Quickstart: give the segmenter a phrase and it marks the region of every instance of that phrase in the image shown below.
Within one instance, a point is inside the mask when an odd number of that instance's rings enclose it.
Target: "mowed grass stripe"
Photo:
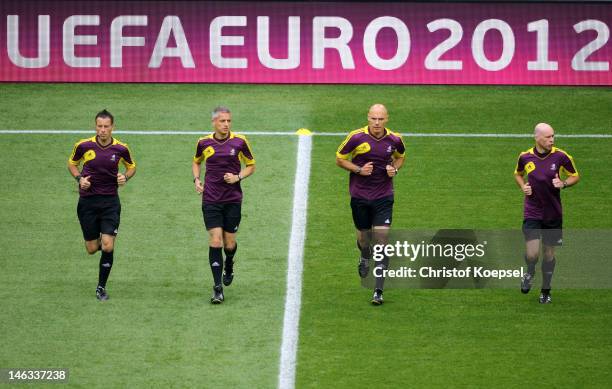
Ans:
[[[374,103],[384,103],[390,111],[390,128],[402,132],[421,132],[426,129],[452,133],[483,132],[515,133],[530,132],[538,121],[550,122],[558,133],[587,133],[608,134],[611,129],[609,117],[612,113],[612,88],[571,87],[484,86],[296,85],[182,84],[68,84],[2,83],[0,87],[0,129],[45,129],[80,130],[92,127],[94,113],[106,108],[116,115],[118,129],[164,131],[169,129],[196,130],[210,128],[210,112],[216,105],[226,105],[234,111],[235,130],[286,131],[306,127],[317,132],[346,132],[364,125],[368,107]]]
[[[111,299],[103,304],[96,302],[94,291],[97,282],[98,256],[86,256],[76,214],[77,192],[65,166],[76,137],[67,135],[39,136],[8,135],[2,138],[1,179],[10,185],[0,187],[0,242],[3,272],[0,276],[0,292],[4,313],[0,319],[0,325],[5,343],[0,354],[0,365],[8,367],[65,367],[70,369],[70,385],[84,387],[173,387],[273,387],[277,382],[290,221],[292,188],[295,169],[296,139],[267,137],[251,139],[257,162],[256,174],[243,182],[244,199],[234,284],[226,289],[226,302],[220,306],[210,306],[212,283],[208,261],[207,234],[203,226],[199,197],[193,189],[190,166],[197,138],[123,136],[118,139],[129,143],[138,164],[137,176],[121,191],[122,219],[115,257],[115,264],[108,286]],[[25,165],[28,179],[23,179]]]
[[[285,274],[283,244],[288,227],[275,211],[262,214],[253,234],[240,233],[240,241],[257,237],[266,259],[254,273],[266,275],[243,301],[256,319],[246,318],[244,343],[216,339],[222,327],[246,317],[230,315],[216,322],[212,312],[184,309],[184,316],[167,319],[167,298],[148,298],[148,307],[162,310],[159,316],[129,314],[117,322],[113,307],[84,322],[82,313],[89,314],[90,296],[79,294],[88,290],[98,261],[83,257],[74,208],[76,199],[74,191],[67,198],[58,195],[57,179],[72,183],[67,175],[49,175],[49,170],[62,170],[74,137],[7,137],[0,138],[6,169],[2,171],[2,204],[3,232],[16,230],[2,237],[2,249],[20,256],[1,258],[11,264],[1,280],[14,279],[12,293],[23,293],[26,300],[4,299],[8,313],[0,318],[5,338],[38,335],[43,339],[39,350],[35,340],[21,340],[0,352],[2,362],[39,362],[80,360],[72,366],[84,386],[103,382],[99,365],[112,373],[111,386],[141,385],[196,386],[220,384],[216,377],[236,386],[274,386],[277,377],[278,345],[269,337],[281,312],[271,310],[270,324],[261,321],[259,299],[275,298]],[[496,382],[496,376],[508,377],[517,364],[519,374],[538,364],[542,352],[510,362],[504,346],[542,335],[543,327],[568,340],[564,351],[585,362],[572,365],[555,353],[549,366],[554,373],[562,371],[559,382],[599,355],[601,361],[610,360],[609,334],[611,305],[607,295],[558,295],[573,298],[572,308],[549,318],[536,310],[522,314],[514,299],[432,294],[427,291],[399,291],[387,296],[392,317],[380,319],[380,311],[368,311],[364,303],[370,292],[358,288],[354,261],[344,259],[355,250],[346,189],[346,176],[333,163],[337,138],[316,138],[314,145],[312,182],[301,325],[297,386],[362,386],[371,382],[398,386],[452,382]],[[400,132],[418,132],[422,129],[443,129],[446,133],[491,132],[528,134],[538,121],[549,121],[559,133],[610,134],[612,88],[546,87],[307,85],[11,84],[0,84],[0,129],[91,129],[95,112],[105,107],[116,115],[118,128],[162,131],[179,128],[193,131],[210,128],[209,112],[215,105],[226,105],[233,109],[236,129],[277,132],[306,127],[320,133],[343,133],[364,125],[368,106],[379,101],[386,104],[391,115],[389,127]],[[416,139],[409,140],[408,158],[416,168],[402,172],[397,181],[411,183],[396,207],[396,221],[417,221],[416,226],[443,225],[476,219],[483,227],[514,226],[521,214],[507,164],[512,166],[519,151],[529,148],[529,139],[483,140],[485,148],[475,147],[481,139]],[[194,253],[194,240],[205,251],[203,230],[192,227],[201,216],[187,198],[173,196],[172,184],[191,188],[188,165],[195,139],[185,142],[185,155],[175,155],[163,145],[173,137],[162,137],[159,152],[148,156],[158,167],[141,169],[134,185],[155,169],[163,173],[151,178],[138,199],[124,198],[123,237],[130,223],[138,222],[137,231],[147,230],[154,238],[142,242],[120,237],[122,255],[139,255],[130,272],[118,270],[136,286],[147,280],[157,296],[200,302],[210,291],[194,291],[209,270]],[[610,216],[607,149],[591,148],[593,140],[557,142],[573,154],[584,178],[578,187],[564,193],[566,204],[571,204],[574,214],[567,222],[569,227],[609,227]],[[288,192],[295,168],[284,164],[285,142],[279,136],[270,151],[281,153],[266,176],[260,169],[251,183],[259,176],[265,205],[291,208]],[[174,274],[141,272],[141,268],[171,255],[154,251],[155,238],[170,243],[177,258],[194,257],[191,261],[175,262]],[[106,356],[94,329],[108,318],[113,325],[106,343],[115,350]],[[45,248],[58,247],[54,259],[75,255],[74,261],[55,268],[48,264]],[[119,138],[134,147],[139,162],[149,148],[139,149],[147,140],[126,135]],[[151,289],[116,286],[114,292],[124,296],[132,290],[132,300],[152,293]],[[575,375],[580,385],[608,383],[600,373]],[[498,340],[499,364],[490,343],[475,342],[470,337]],[[587,315],[571,326],[576,304],[582,304]],[[177,278],[185,281],[189,295],[173,293]],[[58,281],[38,286],[42,271]],[[190,220],[174,217],[170,209],[192,213]],[[488,306],[507,307],[502,321]],[[535,320],[543,326],[529,331],[520,323]],[[392,300],[405,302],[412,310],[396,311]],[[78,343],[83,349],[71,360],[66,353]],[[43,313],[13,317],[11,313],[41,309]],[[65,306],[52,316],[44,303]],[[48,151],[59,138],[61,151],[50,156]],[[263,163],[257,139],[252,139],[259,164]],[[170,345],[168,327],[175,328],[177,341]],[[525,375],[540,386],[542,381],[529,369]],[[583,330],[587,330],[585,348],[577,345]],[[602,336],[596,338],[588,325],[599,326]],[[474,169],[485,159],[492,170]],[[462,331],[462,317],[468,313],[468,330]],[[129,210],[149,213],[137,220]],[[423,343],[410,342],[406,333],[411,333]],[[377,377],[370,369],[376,362],[380,372]],[[40,165],[43,173],[23,168]],[[50,287],[54,300],[44,302]],[[159,292],[159,277],[168,284]],[[382,333],[369,339],[373,327]],[[62,323],[48,325],[48,320],[58,318]],[[130,328],[142,326],[142,336]],[[64,271],[75,278],[66,283]],[[369,346],[388,345],[387,351]],[[254,337],[264,331],[260,344]],[[188,354],[196,362],[185,364]],[[186,235],[193,243],[182,245]],[[275,263],[270,253],[280,253]],[[125,188],[125,195],[139,186]],[[173,225],[187,226],[173,232]],[[204,352],[202,342],[211,344]],[[7,297],[5,283],[0,290]],[[29,272],[31,277],[14,273]]]
[[[385,305],[373,308],[369,303],[372,291],[361,287],[357,273],[358,254],[348,195],[348,173],[334,166],[334,154],[340,140],[333,138],[315,138],[311,181],[310,204],[309,225],[305,256],[297,383],[297,388],[334,387],[489,387],[491,382],[507,387],[542,386],[542,376],[532,374],[535,366],[548,366],[555,374],[547,375],[545,384],[552,387],[605,386],[610,382],[609,364],[612,333],[612,292],[608,290],[553,290],[553,305],[541,306],[537,301],[538,287],[525,297],[517,290],[422,290],[390,289],[385,292]],[[395,182],[394,228],[416,229],[458,228],[519,229],[522,221],[522,196],[512,177],[518,153],[532,145],[530,139],[437,139],[421,139],[406,139],[407,159]],[[606,140],[571,139],[558,144],[572,154],[582,175],[580,185],[563,192],[566,228],[612,228],[612,183],[608,178],[612,156],[606,152],[612,144]],[[560,258],[558,268],[564,266]]]

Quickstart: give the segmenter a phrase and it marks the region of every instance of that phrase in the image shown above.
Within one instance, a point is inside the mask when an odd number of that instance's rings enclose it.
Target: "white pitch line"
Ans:
[[[295,385],[296,366],[298,342],[299,336],[298,332],[300,313],[302,285],[302,278],[304,247],[306,233],[308,193],[311,160],[312,136],[304,135],[299,137],[294,186],[292,221],[288,255],[288,264],[286,286],[286,295],[284,313],[278,384],[279,389],[293,389]]]
[[[153,130],[149,131],[145,130],[141,131],[133,130],[116,130],[112,133],[117,134],[146,135],[204,135],[212,132],[200,131],[191,131],[184,130],[173,131],[175,130],[167,131],[157,131]],[[52,130],[0,130],[0,134],[93,134],[95,130]],[[248,135],[296,135],[296,132],[284,132],[262,131],[237,131],[236,133]]]
[[[458,138],[531,138],[534,136],[529,133],[441,133],[435,132],[433,133],[400,133],[405,137],[435,137]],[[92,134],[94,130],[0,130],[0,134],[83,134]],[[123,130],[117,130],[113,132],[119,135],[123,134],[138,135],[201,135],[209,133],[204,131],[145,131]],[[295,132],[254,131],[237,131],[237,133],[252,136],[297,136]],[[554,136],[562,138],[612,138],[612,130],[610,134],[568,134],[558,133]],[[325,136],[344,137],[349,133],[339,133],[313,132],[312,136]]]
[[[404,137],[443,137],[466,138],[533,138],[533,134],[527,133],[522,134],[520,133],[407,133],[399,132]],[[612,138],[612,134],[560,134],[556,133],[554,137],[577,138]],[[345,136],[349,133],[315,133],[312,135],[319,136]]]

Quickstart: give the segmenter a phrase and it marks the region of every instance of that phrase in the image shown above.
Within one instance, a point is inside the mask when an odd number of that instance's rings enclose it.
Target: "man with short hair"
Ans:
[[[365,278],[369,271],[369,261],[372,257],[371,240],[377,243],[385,243],[391,226],[394,197],[392,178],[397,175],[404,162],[405,154],[405,147],[400,135],[393,132],[385,127],[388,120],[388,112],[383,104],[375,104],[370,107],[367,117],[368,125],[362,128],[352,131],[338,148],[336,155],[336,165],[350,172],[349,187],[353,220],[357,231],[357,245],[361,254],[358,266],[358,271],[361,278]],[[383,290],[384,276],[376,277],[376,284],[371,302],[375,305],[381,305],[383,301]],[[388,265],[388,258],[385,258],[376,265],[384,270]]]
[[[249,144],[245,136],[231,132],[232,118],[230,110],[225,107],[216,107],[212,113],[212,123],[214,132],[198,140],[192,166],[193,179],[196,191],[202,194],[202,209],[205,226],[209,234],[209,260],[214,282],[213,293],[210,303],[217,304],[224,302],[223,285],[228,286],[232,283],[234,276],[234,256],[237,250],[236,236],[241,218],[241,204],[243,196],[240,182],[250,176],[255,170],[255,160]],[[204,183],[200,178],[202,161],[206,166]],[[225,272],[224,270],[222,249],[225,254]],[[241,161],[246,166],[241,169]]]
[[[535,146],[520,154],[514,173],[515,181],[525,196],[524,203],[524,218],[522,228],[526,244],[525,261],[527,265],[527,271],[521,280],[521,291],[525,294],[530,291],[535,273],[535,269],[540,253],[540,240],[543,247],[543,261],[541,267],[543,280],[539,302],[543,304],[551,304],[551,282],[556,264],[555,255],[555,247],[562,245],[562,209],[560,191],[576,184],[580,178],[572,157],[564,151],[554,146],[554,130],[548,123],[538,123],[534,130]],[[568,178],[560,178],[560,173]]]
[[[118,187],[126,184],[136,171],[136,164],[127,145],[112,137],[112,133],[115,127],[113,114],[104,109],[95,115],[95,124],[96,136],[81,140],[76,143],[68,162],[68,169],[78,183],[80,195],[77,212],[83,235],[87,252],[92,255],[101,249],[101,256],[99,266],[99,279],[96,291],[96,296],[99,301],[105,301],[109,299],[106,290],[106,284],[113,265],[114,245],[120,222],[121,205],[118,194]],[[122,163],[126,169],[124,173],[119,172],[119,163]],[[79,166],[83,162],[83,168],[79,172]]]

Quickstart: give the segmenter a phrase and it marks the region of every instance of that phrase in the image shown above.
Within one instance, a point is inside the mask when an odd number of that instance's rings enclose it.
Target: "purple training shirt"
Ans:
[[[386,166],[392,163],[392,157],[401,158],[405,156],[405,147],[401,137],[385,127],[385,134],[379,140],[371,135],[367,125],[350,133],[337,150],[336,157],[348,160],[361,167],[371,161],[374,166],[371,176],[363,176],[350,172],[349,189],[351,197],[368,200],[374,200],[393,195],[393,189],[392,178],[386,173]]]
[[[562,220],[562,208],[560,194],[560,189],[555,188],[552,183],[555,176],[561,172],[569,176],[578,176],[578,172],[571,156],[564,151],[555,147],[548,154],[540,155],[534,147],[520,154],[514,174],[519,175],[527,174],[527,181],[530,185],[532,189],[532,195],[525,196],[524,205],[524,219],[533,219],[547,221],[558,220]]]
[[[223,178],[226,173],[239,174],[241,167],[241,161],[248,166],[255,164],[255,160],[249,144],[245,136],[230,132],[229,137],[221,141],[214,138],[214,133],[199,139],[197,143],[194,161],[199,164],[204,160],[206,169],[205,173],[203,203],[234,203],[241,202],[242,198],[242,193],[240,181],[234,184],[226,183]]]
[[[135,168],[136,164],[132,157],[127,144],[121,142],[115,138],[111,138],[111,143],[104,147],[99,144],[97,140],[97,136],[79,141],[75,144],[72,154],[69,159],[69,163],[78,167],[83,161],[83,168],[80,174],[84,177],[89,176],[91,185],[87,190],[79,189],[81,198],[96,195],[106,195],[110,196],[118,194],[117,175],[119,171],[118,166],[120,162],[127,168]]]

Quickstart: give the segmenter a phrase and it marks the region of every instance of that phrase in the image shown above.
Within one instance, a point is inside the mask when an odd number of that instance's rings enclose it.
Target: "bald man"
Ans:
[[[554,130],[548,123],[538,123],[534,130],[535,146],[520,154],[514,173],[515,180],[525,197],[524,202],[524,219],[522,228],[526,244],[525,261],[528,269],[521,282],[521,291],[525,294],[530,291],[534,278],[536,265],[540,255],[540,242],[542,241],[543,260],[541,265],[542,275],[542,285],[539,302],[543,304],[551,304],[551,282],[555,267],[555,247],[562,245],[562,209],[560,191],[576,184],[580,178],[572,157],[564,151],[554,146]]]
[[[357,245],[361,253],[358,268],[358,272],[361,278],[365,278],[369,271],[369,262],[372,256],[371,243],[385,243],[392,221],[394,194],[392,179],[397,175],[404,162],[405,148],[401,137],[384,126],[388,120],[388,112],[384,105],[376,104],[370,107],[367,117],[368,125],[351,132],[337,149],[336,158],[336,165],[350,172],[349,181],[352,214],[357,236]],[[376,268],[373,273],[376,278],[376,284],[371,302],[375,305],[381,305],[383,301],[383,289],[384,277],[380,276],[388,264],[388,260],[384,259],[376,264]]]

